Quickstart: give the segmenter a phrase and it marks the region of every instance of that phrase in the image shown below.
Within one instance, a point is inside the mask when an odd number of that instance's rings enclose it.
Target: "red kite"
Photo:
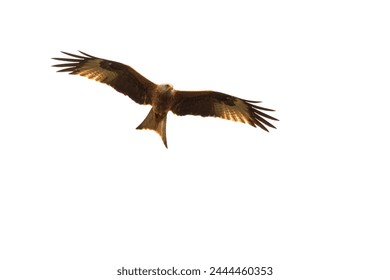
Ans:
[[[276,128],[264,118],[277,121],[277,119],[264,113],[263,111],[275,111],[255,105],[259,101],[250,101],[219,92],[211,91],[187,91],[175,90],[171,84],[163,84],[157,85],[147,79],[133,69],[129,66],[113,61],[103,59],[89,55],[80,51],[83,56],[62,52],[71,57],[65,58],[52,58],[66,63],[52,65],[55,67],[63,67],[57,72],[69,72],[69,74],[77,74],[106,84],[112,87],[116,90],[126,95],[139,104],[153,106],[145,119],[136,129],[150,129],[156,131],[161,137],[167,148],[166,127],[167,113],[170,111],[175,114],[180,116],[187,115],[198,115],[204,117],[217,117],[229,120],[245,123],[255,127],[259,127],[267,131],[266,126]]]

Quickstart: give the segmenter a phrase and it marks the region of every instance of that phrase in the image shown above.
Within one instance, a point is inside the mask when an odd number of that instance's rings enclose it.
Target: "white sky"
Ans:
[[[10,1],[0,4],[1,41],[0,136],[0,215],[2,227],[0,234],[0,279],[120,279],[115,270],[122,267],[165,268],[171,267],[208,269],[212,266],[274,266],[274,279],[389,279],[388,261],[389,257],[389,140],[390,11],[387,1],[198,1],[67,1],[62,3],[41,1]],[[265,107],[276,109],[277,129],[268,133],[250,126],[218,119],[169,115],[167,125],[168,151],[155,132],[135,130],[151,108],[138,105],[109,87],[84,78],[55,72],[51,58],[61,56],[60,50],[70,52],[83,51],[92,55],[128,64],[155,83],[172,83],[178,90],[213,89],[251,100],[262,100]],[[232,276],[213,276],[217,279],[228,279]]]

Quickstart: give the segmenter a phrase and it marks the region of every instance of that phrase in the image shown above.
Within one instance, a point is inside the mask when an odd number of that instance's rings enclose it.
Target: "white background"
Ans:
[[[273,266],[275,275],[263,279],[389,279],[389,186],[389,139],[390,11],[386,1],[196,1],[9,1],[1,4],[0,175],[0,279],[161,279],[154,277],[116,276],[116,269],[123,267],[168,268],[172,266],[207,270],[211,266]],[[182,90],[213,89],[251,100],[261,100],[264,107],[277,109],[272,115],[280,119],[270,133],[242,124],[211,118],[168,116],[167,133],[169,149],[165,149],[159,136],[153,132],[135,130],[151,108],[139,105],[109,87],[84,78],[55,72],[51,58],[61,56],[60,50],[70,52],[83,51],[92,55],[128,64],[155,83],[170,83]],[[232,276],[204,276],[182,279],[240,279]],[[256,279],[260,276],[246,276],[241,279]]]

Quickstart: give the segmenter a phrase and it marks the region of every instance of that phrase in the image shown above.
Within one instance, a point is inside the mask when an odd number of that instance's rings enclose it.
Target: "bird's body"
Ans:
[[[171,84],[163,84],[156,86],[152,94],[152,107],[148,115],[145,119],[136,129],[148,129],[156,131],[161,137],[166,147],[167,147],[166,130],[166,122],[168,113],[171,109],[174,99],[175,95],[175,91]]]
[[[164,114],[168,113],[171,109],[174,99],[175,95],[175,91],[172,85],[168,84],[161,84],[156,87],[155,90],[152,95],[152,108],[154,112],[160,114]]]
[[[260,102],[250,101],[222,93],[213,91],[185,91],[175,90],[171,84],[164,84],[156,85],[141,75],[129,66],[117,62],[99,58],[80,52],[83,56],[62,52],[73,58],[55,58],[53,59],[68,62],[52,66],[57,67],[63,67],[57,72],[70,72],[70,74],[76,74],[87,77],[111,86],[118,91],[128,96],[136,102],[143,105],[151,105],[152,107],[149,113],[145,119],[136,129],[150,129],[156,131],[161,137],[167,148],[166,131],[166,126],[167,114],[170,111],[179,116],[188,115],[195,115],[217,117],[249,124],[253,126],[258,126],[267,131],[266,126],[276,128],[264,118],[275,120],[277,119],[266,114],[262,111],[274,111],[254,104]]]

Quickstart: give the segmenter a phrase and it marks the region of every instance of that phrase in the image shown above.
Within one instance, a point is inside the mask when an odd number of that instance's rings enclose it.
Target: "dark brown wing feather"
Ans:
[[[241,99],[233,96],[218,92],[210,91],[176,91],[174,103],[171,109],[172,112],[178,115],[199,115],[205,117],[209,116],[213,117],[217,117],[225,119],[249,124],[256,127],[257,126],[267,131],[266,126],[276,128],[271,124],[265,118],[277,121],[277,119],[264,113],[263,111],[275,111],[270,109],[265,108],[255,105],[258,102]]]
[[[69,74],[75,74],[87,77],[108,85],[120,92],[128,96],[136,102],[140,104],[151,104],[151,92],[156,85],[144,77],[129,66],[113,61],[103,59],[89,55],[80,51],[83,56],[63,52],[61,52],[71,57],[67,58],[53,58],[53,59],[67,62],[65,63],[53,65],[53,67],[63,67],[57,72],[69,72]]]

